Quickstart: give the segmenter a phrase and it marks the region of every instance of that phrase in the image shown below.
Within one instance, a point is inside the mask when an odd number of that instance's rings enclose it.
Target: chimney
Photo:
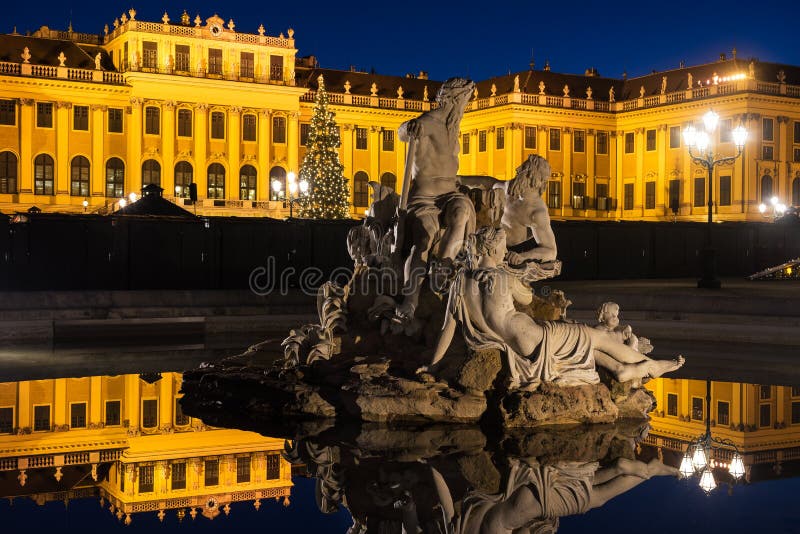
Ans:
[[[420,79],[427,80],[428,78],[428,72],[426,71],[420,71],[418,77]]]

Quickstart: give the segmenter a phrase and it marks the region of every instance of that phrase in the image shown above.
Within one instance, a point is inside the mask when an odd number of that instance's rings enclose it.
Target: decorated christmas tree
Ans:
[[[306,180],[309,184],[309,193],[300,200],[300,216],[309,218],[324,219],[349,218],[350,214],[349,190],[347,180],[343,174],[343,166],[339,159],[337,149],[340,145],[339,131],[334,119],[335,115],[328,107],[329,101],[322,74],[318,80],[314,113],[312,117],[307,142],[307,150],[299,171],[299,181]]]

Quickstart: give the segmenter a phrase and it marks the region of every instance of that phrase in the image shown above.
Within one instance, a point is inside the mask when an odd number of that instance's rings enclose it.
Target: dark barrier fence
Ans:
[[[16,222],[0,215],[0,290],[157,289],[247,289],[252,271],[259,267],[272,269],[278,284],[282,272],[286,285],[294,286],[305,268],[316,267],[326,280],[335,269],[353,267],[346,250],[346,232],[359,221],[325,221],[234,218],[202,218],[194,219],[81,215],[31,214]],[[704,223],[678,223],[555,221],[553,225],[563,266],[562,279],[604,279],[690,277],[699,275],[699,260],[708,229]],[[718,259],[718,269],[720,276],[744,276],[800,255],[800,226],[764,223],[722,223],[713,225],[713,240]]]

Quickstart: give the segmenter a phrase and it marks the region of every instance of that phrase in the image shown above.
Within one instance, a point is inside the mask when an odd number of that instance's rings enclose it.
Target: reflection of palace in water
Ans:
[[[645,385],[654,393],[657,403],[656,411],[652,413],[651,429],[644,443],[666,450],[684,452],[689,442],[705,432],[705,416],[710,416],[711,432],[714,438],[730,439],[743,455],[748,481],[764,478],[772,470],[771,476],[780,475],[784,468],[783,463],[800,459],[800,387],[761,385],[733,382],[711,382],[710,413],[706,405],[706,380],[658,378]],[[758,477],[752,474],[754,467]]]
[[[291,466],[281,457],[284,441],[241,430],[216,429],[183,414],[178,400],[181,381],[181,373],[165,373],[144,379],[137,375],[101,376],[24,381],[0,384],[0,497],[28,496],[38,503],[98,496],[119,519],[129,523],[137,512],[156,512],[162,521],[167,511],[175,510],[180,520],[187,514],[194,518],[200,514],[212,519],[221,513],[229,514],[232,502],[251,501],[257,510],[263,499],[275,498],[288,507],[291,488]]]

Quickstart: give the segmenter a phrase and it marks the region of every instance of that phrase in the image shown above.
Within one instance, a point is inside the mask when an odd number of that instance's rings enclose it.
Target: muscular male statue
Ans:
[[[475,210],[469,198],[457,190],[457,182],[460,124],[465,108],[473,93],[475,83],[461,78],[451,78],[442,85],[436,97],[438,107],[402,124],[399,129],[399,138],[404,142],[416,139],[412,161],[411,174],[412,182],[408,199],[403,242],[401,252],[405,254],[403,300],[396,309],[396,320],[401,323],[412,319],[417,306],[421,285],[427,271],[432,247],[436,246],[438,262],[432,269],[432,275],[446,275],[468,236],[475,231]]]

